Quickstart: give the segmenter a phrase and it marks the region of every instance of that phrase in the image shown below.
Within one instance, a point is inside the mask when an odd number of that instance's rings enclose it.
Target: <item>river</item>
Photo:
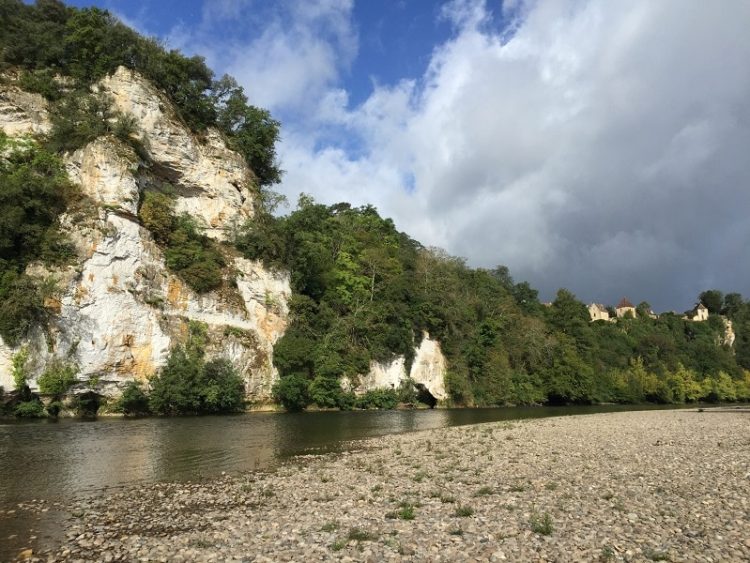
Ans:
[[[62,502],[85,495],[96,494],[109,488],[145,482],[198,479],[226,472],[252,471],[269,467],[294,455],[338,451],[349,447],[350,441],[389,434],[495,421],[554,416],[662,408],[645,406],[589,406],[585,407],[538,407],[335,412],[316,412],[292,414],[256,413],[231,416],[126,419],[104,418],[93,421],[66,419],[55,421],[0,421],[0,560],[7,560],[29,544],[29,536],[36,536],[32,543],[38,546],[55,542],[63,513],[30,514],[23,510],[15,510],[20,503],[33,499]]]

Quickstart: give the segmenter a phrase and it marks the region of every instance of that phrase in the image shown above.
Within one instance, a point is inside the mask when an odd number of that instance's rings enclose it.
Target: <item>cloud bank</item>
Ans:
[[[281,189],[293,202],[302,191],[322,202],[372,203],[416,239],[467,258],[472,266],[508,265],[517,279],[527,279],[549,299],[557,287],[568,287],[584,300],[613,303],[626,294],[634,301],[647,300],[658,309],[688,309],[700,290],[717,287],[750,295],[750,262],[743,259],[750,236],[750,157],[750,33],[750,2],[727,0],[718,5],[697,0],[562,1],[554,0],[505,3],[514,20],[498,25],[482,0],[455,0],[446,4],[440,15],[452,22],[454,33],[444,44],[436,45],[425,72],[396,84],[376,85],[366,102],[352,107],[342,79],[357,55],[357,29],[350,0],[293,1],[249,44],[233,44],[227,69],[240,79],[256,103],[269,107],[285,121],[280,154],[286,174]],[[220,9],[232,14],[232,2],[223,1]]]

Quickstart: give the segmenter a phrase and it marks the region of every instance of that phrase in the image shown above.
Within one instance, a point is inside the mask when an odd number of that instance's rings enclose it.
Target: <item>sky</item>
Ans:
[[[504,0],[78,0],[73,5],[106,7],[128,24],[188,54],[202,54],[217,74],[230,73],[243,85],[252,103],[269,109],[283,124],[278,152],[285,175],[279,189],[293,205],[303,191],[322,203],[372,204],[423,245],[440,247],[478,267],[508,266],[516,281],[528,280],[547,301],[563,286],[585,301],[614,304],[626,295],[633,302],[647,301],[658,311],[691,309],[700,291],[713,288],[750,295],[750,261],[746,259],[750,233],[750,37],[750,3],[745,0]]]

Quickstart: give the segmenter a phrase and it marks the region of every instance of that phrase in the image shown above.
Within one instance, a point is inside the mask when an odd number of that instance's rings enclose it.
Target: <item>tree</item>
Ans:
[[[710,314],[718,314],[721,312],[724,301],[723,293],[718,290],[714,289],[702,292],[699,296],[699,303],[702,303],[708,310]]]
[[[731,318],[733,318],[739,314],[745,304],[742,295],[739,293],[727,293],[724,297],[724,303],[721,313]]]
[[[283,377],[274,385],[272,393],[275,400],[283,405],[286,410],[296,412],[304,410],[311,402],[308,385],[308,381],[303,376],[294,374],[289,376]]]

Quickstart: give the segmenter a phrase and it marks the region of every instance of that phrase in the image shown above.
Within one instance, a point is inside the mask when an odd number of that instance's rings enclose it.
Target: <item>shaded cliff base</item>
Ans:
[[[743,560],[750,558],[750,521],[746,518],[750,493],[750,441],[746,434],[749,412],[692,410],[617,413],[486,424],[388,436],[359,443],[360,450],[338,455],[299,457],[272,472],[248,474],[201,483],[140,486],[73,505],[65,534],[67,541],[54,551],[29,556],[34,560],[89,561],[130,560],[209,561],[244,560],[269,561],[298,559],[374,561],[393,560],[432,561],[482,560],[491,561],[638,561],[651,560],[694,561]]]

